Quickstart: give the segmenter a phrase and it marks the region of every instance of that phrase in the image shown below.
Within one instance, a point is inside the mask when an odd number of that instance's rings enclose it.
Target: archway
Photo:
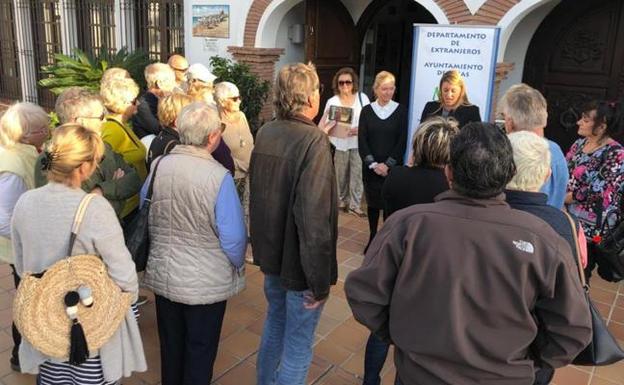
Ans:
[[[568,0],[555,7],[540,25],[530,43],[525,62],[523,80],[541,91],[547,99],[549,108],[549,116],[546,136],[558,142],[565,151],[577,137],[576,122],[579,118],[582,106],[591,99],[614,99],[624,94],[624,23],[624,4],[618,0],[597,0],[590,2],[582,0]]]
[[[413,44],[413,23],[437,23],[438,21],[430,11],[418,2],[411,0],[374,0],[366,9],[360,18],[356,27],[361,48],[361,56],[362,60],[360,67],[362,89],[370,95],[375,74],[382,70],[390,71],[397,77],[397,91],[396,100],[407,105],[409,101]]]

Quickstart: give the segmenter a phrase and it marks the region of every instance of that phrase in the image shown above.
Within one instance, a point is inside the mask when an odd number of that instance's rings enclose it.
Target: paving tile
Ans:
[[[616,382],[618,384],[624,384],[624,362],[619,362],[612,365],[601,367],[597,367],[595,373],[598,377]],[[568,385],[566,384],[560,384],[563,385]]]
[[[236,366],[236,364],[240,363],[241,359],[235,356],[226,350],[221,347],[218,351],[214,366],[213,373],[213,378],[218,378],[229,370]]]
[[[263,315],[260,311],[246,304],[242,304],[228,309],[224,318],[224,322],[235,322],[245,327],[249,326],[252,322],[262,317]]]
[[[616,306],[615,308],[614,306],[611,316],[611,320],[622,323],[624,323],[624,308],[621,308]]]
[[[338,326],[342,323],[342,321],[336,320],[325,314],[322,314],[319,320],[315,333],[320,336],[323,337],[327,336],[330,333]]]
[[[35,376],[18,373],[13,373],[2,378],[2,383],[5,385],[35,385],[36,381]]]
[[[597,376],[593,376],[593,377],[591,380],[590,385],[621,385],[621,383],[614,382],[606,379],[601,378]]]
[[[339,366],[345,362],[353,353],[350,351],[336,344],[332,341],[323,339],[316,344],[315,348],[315,354],[325,359],[335,365]]]
[[[312,384],[316,382],[328,372],[332,368],[332,364],[328,361],[321,357],[314,355],[309,369],[308,374],[306,381],[307,384]]]
[[[594,302],[598,302],[606,304],[610,306],[614,303],[617,293],[610,291],[605,290],[592,286],[590,290],[590,296]]]
[[[361,384],[361,379],[357,377],[353,374],[346,371],[340,368],[334,368],[319,380],[318,385],[357,385]]]
[[[361,254],[363,251],[366,245],[365,243],[360,242],[349,239],[343,241],[338,244],[338,248],[341,249],[354,253],[356,253]]]
[[[0,278],[0,289],[7,290],[13,289],[15,288],[15,284],[13,276],[12,275],[8,275],[1,277]]]
[[[560,385],[588,385],[590,377],[590,374],[582,371],[573,366],[569,366],[556,370],[553,380],[554,383]]]
[[[243,362],[227,372],[221,377],[216,379],[220,385],[239,385],[256,384],[256,372],[255,367],[247,362]]]
[[[235,333],[220,343],[221,348],[226,350],[238,358],[243,359],[256,352],[259,347],[260,342],[260,338],[258,335],[244,329]]]
[[[352,352],[358,352],[363,349],[369,336],[369,333],[360,331],[360,330],[351,328],[342,324],[326,337],[327,340],[331,341],[337,345],[342,347]]]
[[[619,323],[612,321],[608,323],[608,328],[613,336],[617,339],[620,340],[624,340],[624,324]]]
[[[12,269],[10,265],[8,264],[4,264],[0,265],[0,277],[5,277],[3,276],[11,275],[12,277]]]
[[[357,254],[343,249],[337,249],[337,263],[340,264],[344,263],[345,261],[349,259],[353,256]]]
[[[326,302],[324,306],[322,314],[331,318],[338,321],[344,321],[353,315],[350,309],[346,300],[342,298],[338,297],[330,297]]]
[[[344,282],[345,281],[348,274],[352,271],[356,269],[357,268],[347,266],[343,264],[339,264],[341,265],[338,265],[338,279]]]
[[[358,254],[360,255],[355,255],[350,258],[344,262],[344,265],[355,268],[356,269],[361,267],[364,259],[364,255]]]

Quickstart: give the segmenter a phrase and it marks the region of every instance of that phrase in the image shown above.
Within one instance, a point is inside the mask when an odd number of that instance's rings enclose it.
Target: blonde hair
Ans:
[[[516,173],[512,179],[507,185],[507,189],[523,191],[538,191],[544,183],[547,176],[550,170],[551,156],[548,143],[545,139],[530,131],[518,131],[508,135],[513,151],[513,157],[516,168]]]
[[[274,104],[278,118],[282,119],[287,118],[301,111],[305,107],[308,102],[308,98],[320,87],[319,79],[315,67],[312,63],[307,64],[299,63],[287,65],[281,68],[276,78],[274,94]]]
[[[0,118],[0,145],[6,148],[11,147],[18,143],[32,132],[43,127],[48,127],[50,122],[49,116],[40,106],[27,102],[21,102],[11,105]]]
[[[158,104],[158,110],[157,115],[161,124],[166,127],[172,127],[174,124],[181,110],[186,106],[193,103],[194,99],[186,94],[175,93],[168,96],[161,98]]]
[[[508,89],[499,102],[499,111],[512,120],[514,131],[526,130],[531,131],[537,128],[544,128],[547,124],[548,115],[546,99],[539,91],[525,84],[521,83],[513,86]]]
[[[373,85],[373,90],[376,95],[376,91],[384,84],[390,82],[396,84],[396,80],[394,75],[391,73],[387,71],[380,71],[375,77],[375,79]]]
[[[46,148],[44,152],[44,165],[47,171],[47,179],[52,182],[67,184],[71,180],[73,172],[85,162],[91,162],[98,164],[102,158],[104,151],[104,145],[100,135],[93,131],[78,124],[73,123],[69,123],[60,126],[55,129],[53,136]]]
[[[450,142],[459,132],[458,122],[452,118],[445,118],[436,116],[427,120],[418,127],[413,142],[413,154],[414,166],[443,167],[450,162]]]
[[[130,79],[131,77],[130,73],[125,69],[117,67],[113,67],[108,69],[103,73],[100,84],[109,81],[113,79]]]
[[[169,91],[173,89],[176,84],[175,73],[172,68],[168,65],[163,63],[154,63],[147,66],[144,71],[145,80],[148,88],[156,88],[160,89],[164,91]]]
[[[214,88],[212,83],[208,83],[198,80],[190,80],[188,83],[188,87],[187,94],[195,100],[210,103],[214,103]]]
[[[444,82],[451,84],[451,85],[460,87],[461,90],[460,93],[457,106],[462,105],[471,105],[468,99],[465,82],[461,74],[458,70],[449,70],[443,74],[439,83],[438,94],[437,92],[438,100],[441,109],[443,105],[442,92],[442,86]]]
[[[129,78],[110,78],[107,80],[102,82],[100,88],[100,94],[107,109],[114,113],[123,114],[130,104],[131,105],[137,97],[139,93],[139,87],[133,79]]]

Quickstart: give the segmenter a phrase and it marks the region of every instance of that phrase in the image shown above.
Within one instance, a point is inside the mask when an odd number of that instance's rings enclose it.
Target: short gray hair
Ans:
[[[91,117],[106,110],[101,97],[95,92],[85,88],[79,87],[70,87],[61,93],[56,100],[55,111],[59,118],[60,123],[63,124],[76,121],[76,119],[83,117]],[[94,110],[99,110],[98,112],[94,112]]]
[[[531,131],[537,128],[544,128],[547,124],[548,113],[547,110],[547,103],[543,95],[537,90],[523,83],[510,87],[500,100],[499,105],[499,111],[512,120],[515,132],[524,130]]]
[[[513,157],[516,168],[516,173],[507,186],[507,189],[523,191],[538,191],[544,183],[547,176],[550,170],[551,156],[548,143],[545,139],[530,131],[518,131],[508,135],[513,151]]]
[[[163,63],[154,63],[147,66],[144,71],[145,80],[148,88],[156,88],[161,89],[165,91],[169,91],[174,88],[176,84],[175,73],[172,68],[168,65]]]
[[[313,64],[296,63],[287,65],[281,68],[277,76],[274,89],[274,103],[278,118],[283,119],[287,118],[303,110],[307,103],[309,98],[320,86],[318,75]]]
[[[228,98],[236,96],[240,96],[240,92],[238,88],[234,83],[223,81],[224,82],[217,83],[214,87],[214,98],[217,105],[222,105]]]
[[[184,107],[180,112],[176,121],[176,128],[180,135],[180,142],[185,145],[204,146],[207,142],[208,136],[221,128],[221,121],[217,109],[203,102],[194,102]]]

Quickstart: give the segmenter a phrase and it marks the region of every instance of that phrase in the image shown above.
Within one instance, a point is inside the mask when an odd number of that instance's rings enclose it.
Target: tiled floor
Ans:
[[[342,385],[361,384],[364,348],[368,333],[366,329],[354,321],[344,296],[343,283],[346,275],[361,264],[363,258],[361,253],[368,236],[366,220],[347,215],[341,215],[340,220],[338,251],[339,279],[325,307],[317,332],[314,360],[308,378],[309,384]],[[215,367],[215,383],[221,385],[255,385],[255,361],[261,333],[266,305],[262,291],[263,276],[255,266],[247,266],[247,289],[229,301],[223,328],[218,358]],[[8,364],[11,345],[11,304],[14,291],[9,266],[0,264],[0,385],[34,384],[34,377],[13,373]],[[606,283],[597,277],[592,280],[592,299],[608,321],[613,334],[624,342],[624,285]],[[153,301],[143,307],[140,322],[149,368],[147,372],[137,374],[123,381],[123,385],[154,385],[160,383],[159,349]],[[555,380],[555,385],[607,385],[624,384],[624,362],[607,367],[598,368],[584,367],[568,367],[558,371]],[[389,355],[384,371],[383,384],[388,385],[393,383],[394,369]]]

